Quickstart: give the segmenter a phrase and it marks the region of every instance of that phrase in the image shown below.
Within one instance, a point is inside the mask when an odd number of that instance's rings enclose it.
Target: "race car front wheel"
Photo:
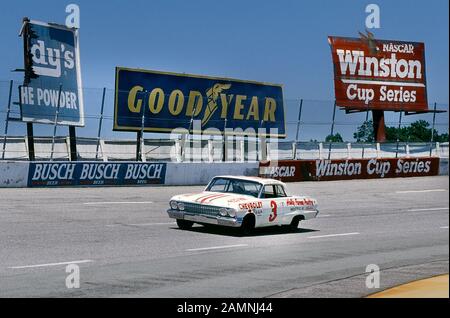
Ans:
[[[182,230],[187,230],[191,228],[192,228],[193,224],[193,222],[179,219],[176,220],[178,227]]]
[[[255,217],[253,214],[249,214],[244,217],[240,230],[243,235],[251,235],[255,227],[256,219],[255,221]]]

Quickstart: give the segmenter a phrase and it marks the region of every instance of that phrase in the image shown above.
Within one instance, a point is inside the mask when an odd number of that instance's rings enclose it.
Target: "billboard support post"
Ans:
[[[98,159],[98,154],[100,143],[101,134],[102,126],[103,119],[104,107],[105,98],[106,88],[103,88],[102,98],[100,115],[99,122],[97,138],[96,155],[96,159]]]
[[[51,157],[50,159],[53,160],[54,153],[55,137],[57,131],[58,121],[58,117],[59,113],[61,96],[62,88],[62,84],[60,84],[59,87],[58,97],[57,104],[56,112],[55,113],[54,126],[52,138]]]
[[[372,110],[373,124],[374,131],[375,137],[375,141],[381,143],[386,141],[385,124],[384,115],[384,111],[380,110]]]
[[[227,141],[226,132],[227,122],[227,118],[225,118],[224,121],[223,142],[222,157],[222,161],[225,162],[226,162],[227,156]]]
[[[364,124],[367,125],[369,113],[369,109],[367,106],[366,117],[365,115],[365,120]],[[362,148],[362,158],[364,158],[365,152],[365,145],[363,141]],[[364,141],[367,142],[367,141],[368,140]]]
[[[330,136],[332,137],[334,133],[335,118],[336,112],[336,102],[335,100],[333,107],[333,112],[331,128]],[[328,160],[331,158],[332,142],[332,140],[330,140],[329,143]]]
[[[137,137],[136,142],[136,161],[140,161],[141,145],[142,132],[140,131],[139,130],[136,134]]]
[[[302,111],[303,103],[303,99],[300,100],[299,109],[297,124],[296,133],[295,145],[294,149],[295,151],[294,155],[294,159],[298,158],[297,157],[297,153],[296,148],[297,150],[297,144],[299,140],[299,133],[301,121]]]
[[[142,110],[141,125],[141,130],[137,132],[137,136],[136,153],[136,161],[143,161],[143,144],[144,128],[145,118],[144,111],[144,107],[142,107],[143,112]]]
[[[429,155],[431,158],[432,154],[433,145],[434,137],[435,122],[436,114],[436,110],[437,104],[435,101],[434,106],[433,117],[432,124],[431,137],[430,142],[430,146]]]
[[[33,125],[31,122],[27,122],[27,141],[29,160],[34,162],[35,158],[34,139],[33,126]]]
[[[8,130],[9,119],[11,104],[12,93],[13,85],[13,80],[10,80],[9,93],[7,108],[5,122],[4,138],[2,152],[2,161],[5,157],[6,146]]]
[[[69,131],[70,149],[70,161],[77,161],[77,151],[76,132],[76,127],[71,125],[69,125]]]
[[[396,150],[396,158],[398,158],[399,147],[399,143],[400,139],[399,140],[400,135],[400,131],[402,122],[402,111],[400,111],[398,127],[397,135]]]

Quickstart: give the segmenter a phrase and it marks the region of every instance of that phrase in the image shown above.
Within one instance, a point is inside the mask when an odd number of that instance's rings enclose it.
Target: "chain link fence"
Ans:
[[[420,120],[425,122],[430,133],[434,129],[427,140],[417,141],[417,136],[412,134],[405,141],[393,140],[381,144],[370,141],[357,140],[354,135],[365,121],[371,119],[371,112],[348,114],[338,108],[333,122],[334,101],[323,101],[303,99],[284,99],[286,131],[287,137],[283,139],[227,136],[225,142],[223,136],[209,136],[145,133],[141,146],[141,155],[136,158],[137,144],[136,132],[125,132],[113,131],[114,107],[114,90],[106,88],[84,88],[85,126],[76,128],[77,160],[128,160],[161,161],[249,161],[265,159],[319,159],[390,157],[404,157],[433,156],[448,157],[448,104],[436,103],[437,109],[447,111],[443,113],[429,113],[399,117],[399,113],[386,112],[385,119],[386,127],[405,128]],[[28,146],[26,124],[20,121],[19,88],[20,83],[0,80],[0,160],[28,160]],[[49,124],[33,124],[34,136],[35,160],[70,160],[70,141],[68,127]],[[433,110],[435,102],[428,107]],[[330,140],[331,130],[334,134]]]

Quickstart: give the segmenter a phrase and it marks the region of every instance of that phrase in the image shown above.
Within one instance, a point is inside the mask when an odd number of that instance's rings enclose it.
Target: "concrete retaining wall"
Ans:
[[[440,159],[440,163],[439,174],[442,175],[449,175],[449,159],[447,158],[442,158]]]
[[[240,163],[237,162],[233,163],[167,163],[166,185],[199,185],[206,184],[210,181],[212,177],[219,175],[234,175],[257,176],[259,168],[259,162]]]
[[[28,174],[29,166],[29,162],[20,162],[0,161],[0,187],[26,187],[27,185]]]
[[[213,176],[220,175],[236,175],[257,176],[259,172],[259,162],[246,162],[242,163],[238,162],[196,163],[176,163],[168,162],[167,165],[164,185],[205,185]],[[17,161],[0,161],[0,187],[27,187],[30,167],[29,162]],[[448,158],[440,158],[439,175],[449,175],[449,162]]]

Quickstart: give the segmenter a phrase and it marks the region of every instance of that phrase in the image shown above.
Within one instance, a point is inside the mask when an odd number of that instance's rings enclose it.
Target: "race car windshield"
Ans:
[[[262,185],[256,182],[248,181],[244,180],[221,178],[214,178],[211,182],[207,188],[206,191],[216,192],[231,193],[246,195],[257,197],[260,191]]]

